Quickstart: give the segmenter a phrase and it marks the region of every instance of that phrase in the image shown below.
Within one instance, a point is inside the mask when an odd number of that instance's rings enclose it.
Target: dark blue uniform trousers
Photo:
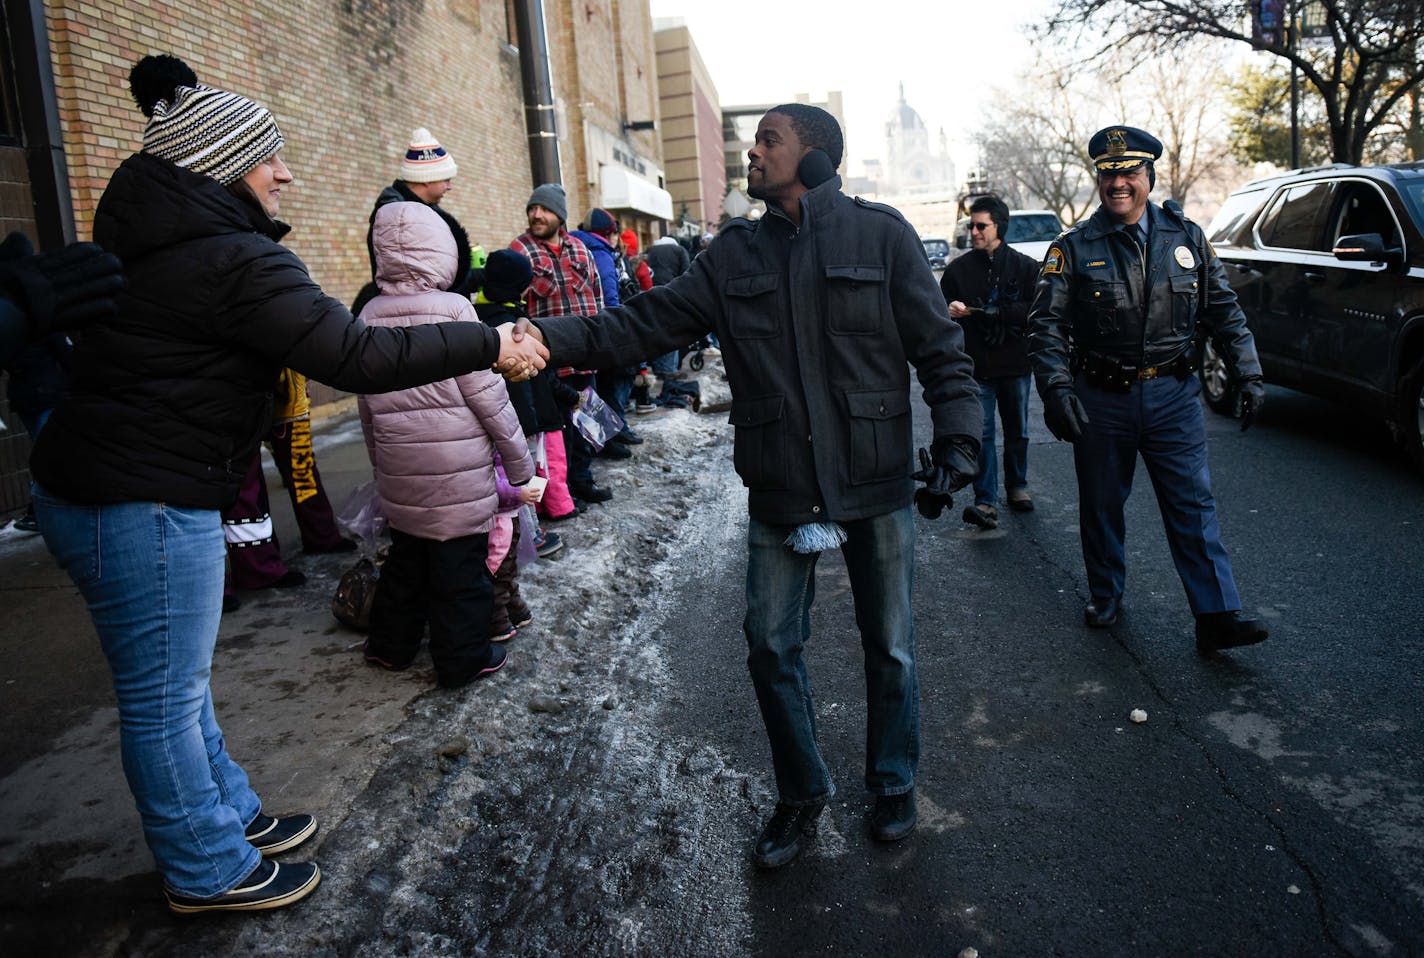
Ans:
[[[1107,600],[1122,597],[1125,581],[1125,538],[1124,505],[1130,493],[1138,454],[1143,457],[1156,494],[1173,560],[1194,614],[1238,610],[1241,606],[1228,557],[1223,546],[1210,481],[1199,383],[1194,375],[1185,379],[1169,376],[1137,382],[1128,393],[1111,392],[1091,385],[1080,373],[1074,386],[1090,420],[1074,450],[1080,502],[1080,532],[1091,597],[1100,608]]]

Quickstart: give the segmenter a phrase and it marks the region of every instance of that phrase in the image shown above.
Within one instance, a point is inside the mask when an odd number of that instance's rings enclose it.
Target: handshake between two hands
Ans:
[[[510,381],[524,381],[537,375],[538,371],[545,368],[550,354],[543,341],[542,333],[525,318],[521,318],[515,323],[498,326],[500,345],[498,357],[492,369]]]

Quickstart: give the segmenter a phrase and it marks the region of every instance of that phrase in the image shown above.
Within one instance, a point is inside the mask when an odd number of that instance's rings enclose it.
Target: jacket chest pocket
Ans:
[[[556,294],[557,287],[552,270],[544,269],[535,269],[529,288],[534,298],[543,299],[550,299]]]
[[[885,313],[887,296],[884,266],[850,265],[846,266],[827,266],[825,270],[828,320],[828,328],[832,333],[846,335],[868,335],[880,333]]]
[[[774,396],[734,400],[728,421],[735,427],[734,448],[734,468],[747,487],[755,489],[784,489],[788,487],[787,439],[784,412],[784,396]]]
[[[1118,282],[1096,282],[1087,284],[1081,289],[1078,299],[1079,313],[1088,320],[1099,335],[1105,335],[1117,332],[1127,317],[1129,308],[1126,283]]]
[[[911,442],[909,392],[904,388],[889,390],[867,390],[846,393],[851,435],[849,462],[851,484],[859,484],[901,479],[909,474],[911,463]]]
[[[780,284],[780,275],[774,271],[730,277],[724,284],[728,327],[734,338],[750,340],[775,338],[779,333],[780,325],[778,288]]]
[[[1173,332],[1179,335],[1186,335],[1191,332],[1194,324],[1199,292],[1199,282],[1196,273],[1169,276],[1171,293]]]
[[[593,266],[589,261],[581,260],[571,261],[569,272],[572,278],[571,287],[580,292],[587,292],[593,288],[594,282],[592,278]]]

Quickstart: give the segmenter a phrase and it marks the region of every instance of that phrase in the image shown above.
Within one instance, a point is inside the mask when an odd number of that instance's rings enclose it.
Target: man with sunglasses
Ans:
[[[1009,208],[999,197],[982,196],[970,206],[970,252],[949,262],[940,282],[951,316],[964,328],[966,350],[974,363],[974,374],[983,407],[984,424],[979,456],[979,476],[974,480],[975,501],[962,512],[964,521],[988,530],[997,527],[998,466],[996,453],[995,412],[997,408],[1004,432],[1004,483],[1008,506],[1015,511],[1030,512],[1034,505],[1027,488],[1028,410],[1030,379],[1026,320],[1039,264],[1002,241],[1009,223]]]
[[[1149,133],[1123,125],[1098,131],[1087,146],[1096,170],[1101,205],[1085,225],[1068,230],[1055,241],[1044,258],[1030,315],[1032,360],[1047,425],[1057,438],[1072,442],[1079,488],[1079,522],[1090,593],[1084,616],[1089,627],[1106,628],[1118,622],[1125,582],[1124,511],[1138,455],[1142,455],[1157,495],[1171,552],[1196,622],[1196,647],[1201,655],[1264,641],[1268,632],[1260,620],[1244,617],[1230,562],[1223,546],[1210,481],[1199,381],[1192,374],[1199,327],[1231,368],[1243,398],[1242,430],[1251,425],[1264,400],[1261,369],[1246,321],[1221,264],[1200,230],[1172,200],[1161,206],[1148,202],[1163,144]]]

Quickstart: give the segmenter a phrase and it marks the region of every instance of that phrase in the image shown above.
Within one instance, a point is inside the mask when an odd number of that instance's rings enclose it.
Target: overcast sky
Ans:
[[[898,99],[898,84],[904,82],[906,101],[922,115],[935,146],[941,126],[950,138],[950,152],[961,178],[977,159],[969,139],[994,84],[1008,85],[1019,66],[1031,56],[1023,27],[1051,7],[1051,0],[1017,0],[995,3],[984,0],[863,0],[650,0],[654,18],[677,17],[686,21],[723,104],[787,101],[802,91],[821,101],[830,89],[844,93],[850,174],[859,174],[862,160],[882,155],[883,127]]]

